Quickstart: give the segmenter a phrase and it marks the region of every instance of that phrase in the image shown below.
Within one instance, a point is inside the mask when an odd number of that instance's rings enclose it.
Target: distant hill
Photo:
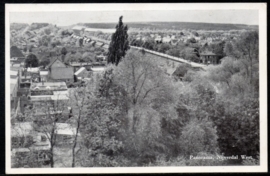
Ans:
[[[34,30],[39,29],[44,27],[49,26],[49,23],[32,23],[30,26],[29,30]]]
[[[29,26],[27,23],[11,23],[10,26],[10,31],[14,31],[12,30],[18,31],[22,30]]]
[[[182,29],[201,30],[240,30],[244,29],[248,30],[252,29],[254,30],[258,30],[258,26],[256,25],[233,24],[210,23],[205,23],[185,22],[123,22],[126,24],[130,27],[133,28],[141,28],[160,29],[177,29],[181,30]],[[118,22],[114,23],[81,23],[77,24],[80,25],[85,26],[91,28],[106,28],[104,29],[111,28],[115,28],[117,23]]]

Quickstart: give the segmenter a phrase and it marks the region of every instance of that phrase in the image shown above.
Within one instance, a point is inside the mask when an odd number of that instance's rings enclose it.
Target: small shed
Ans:
[[[49,72],[47,71],[41,71],[39,72],[40,74],[41,81],[46,82],[48,79]]]

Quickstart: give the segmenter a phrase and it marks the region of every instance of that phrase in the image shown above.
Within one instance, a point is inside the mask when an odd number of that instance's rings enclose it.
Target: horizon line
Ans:
[[[192,22],[188,21],[190,22],[184,21],[132,21],[134,22],[130,21],[126,21],[128,22],[123,22],[124,24],[127,23],[193,23],[210,24],[221,24],[234,25],[238,25],[255,26],[260,26],[257,24],[251,24],[235,23],[226,23],[214,22],[216,23],[210,22]],[[80,22],[76,23],[68,25],[58,25],[61,26],[69,26],[76,25],[80,23],[87,24],[94,24],[92,23],[99,24],[115,24],[113,23],[117,24],[117,22]],[[57,25],[56,23],[44,22],[34,22],[30,23],[22,22],[11,22],[10,24],[18,23],[32,25],[30,24],[37,23],[46,23],[50,24]]]

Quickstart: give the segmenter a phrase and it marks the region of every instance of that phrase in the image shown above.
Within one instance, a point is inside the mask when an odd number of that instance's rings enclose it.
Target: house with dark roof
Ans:
[[[200,62],[204,64],[214,64],[212,65],[220,64],[220,61],[222,57],[221,55],[218,55],[212,52],[203,52],[205,53],[200,53]]]
[[[20,63],[24,61],[25,57],[20,49],[16,46],[12,46],[10,49],[10,58],[12,62],[15,62]]]
[[[46,70],[47,68],[49,72],[49,78],[56,81],[74,81],[74,72],[73,68],[65,64],[57,57],[56,58],[51,60],[51,61],[48,66],[47,64]]]

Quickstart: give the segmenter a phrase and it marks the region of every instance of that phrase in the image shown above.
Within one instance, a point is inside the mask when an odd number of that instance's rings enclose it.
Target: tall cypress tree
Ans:
[[[124,17],[121,16],[117,25],[116,26],[116,31],[117,32],[113,33],[111,41],[109,48],[108,57],[108,63],[112,63],[116,65],[118,65],[118,64],[125,55],[127,51],[129,48],[128,35],[127,33],[128,29],[127,25],[124,25],[122,21],[122,18]]]

